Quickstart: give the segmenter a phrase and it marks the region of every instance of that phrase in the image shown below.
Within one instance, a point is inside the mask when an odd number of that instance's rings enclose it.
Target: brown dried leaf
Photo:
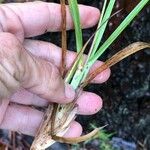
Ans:
[[[84,87],[100,73],[107,69],[108,68],[114,65],[130,55],[146,48],[150,48],[150,43],[138,42],[136,42],[128,46],[114,55],[109,59],[105,62],[104,63],[104,64],[93,71],[87,78],[82,85],[82,87]]]
[[[88,140],[97,136],[99,131],[107,126],[107,125],[104,126],[99,128],[95,128],[94,130],[87,134],[79,137],[71,138],[66,138],[57,136],[53,136],[53,139],[59,142],[64,143],[73,144],[82,142]]]
[[[100,129],[101,128],[97,128],[95,129],[91,132],[85,135],[79,137],[71,138],[66,138],[57,136],[53,136],[53,139],[56,141],[63,143],[73,144],[82,142],[88,140],[97,135]]]

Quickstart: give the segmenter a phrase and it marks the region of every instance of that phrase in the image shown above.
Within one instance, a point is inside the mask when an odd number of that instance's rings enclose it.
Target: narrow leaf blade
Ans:
[[[68,0],[69,5],[71,14],[73,19],[75,29],[76,43],[77,52],[79,52],[83,46],[82,32],[81,28],[80,19],[79,10],[77,0]]]

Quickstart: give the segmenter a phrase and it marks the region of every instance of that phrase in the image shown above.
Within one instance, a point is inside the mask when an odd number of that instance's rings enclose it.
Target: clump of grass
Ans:
[[[102,38],[106,29],[106,27],[108,23],[108,21],[111,16],[112,10],[114,6],[115,2],[115,0],[113,0],[109,1],[108,6],[106,6],[107,0],[105,0],[104,3],[104,4],[101,17],[99,21],[98,28],[98,30],[95,35],[92,46],[91,47],[90,52],[88,55],[88,57],[82,68],[81,74],[77,75],[76,76],[76,72],[73,76],[72,74],[69,76],[73,77],[72,81],[70,83],[74,88],[75,89],[82,83],[80,82],[84,82],[85,78],[86,78],[89,71],[89,70],[95,62],[107,49],[115,40],[121,33],[131,22],[134,18],[142,9],[147,3],[150,0],[142,0],[132,11],[121,23],[117,28],[107,39],[104,43],[100,45],[101,41]],[[76,22],[76,18],[79,18],[78,14],[74,17],[72,14],[74,22]],[[69,4],[71,5],[75,4],[73,2]],[[77,74],[78,74],[78,69],[76,70]],[[82,36],[83,35],[78,35],[78,37]],[[78,28],[81,26],[77,26],[75,29],[78,27]],[[75,5],[70,8],[77,6]],[[69,1],[73,1],[75,0],[71,0]],[[78,42],[78,41],[79,40],[75,41]],[[81,66],[80,69],[81,71]],[[99,28],[100,26],[100,30]],[[78,61],[80,61],[79,59]]]
[[[78,55],[77,56],[68,72],[65,74],[65,59],[67,46],[66,45],[66,32],[65,27],[66,23],[65,18],[66,17],[65,12],[65,0],[61,0],[62,20],[62,63],[61,72],[65,77],[65,82],[69,83],[76,91],[76,97],[72,103],[67,104],[63,105],[61,104],[57,104],[49,105],[45,114],[45,119],[42,124],[37,135],[36,136],[31,148],[31,150],[43,150],[57,141],[59,142],[70,143],[70,144],[85,141],[93,137],[99,133],[100,128],[96,128],[88,134],[77,138],[64,138],[63,136],[68,129],[72,120],[74,120],[77,113],[77,109],[76,100],[82,91],[83,88],[97,75],[106,69],[112,66],[123,59],[132,54],[136,52],[145,48],[150,48],[150,43],[138,42],[132,44],[122,50],[109,59],[101,66],[96,69],[89,75],[89,71],[92,66],[96,61],[107,49],[115,40],[121,33],[131,22],[134,18],[150,0],[141,0],[139,3],[129,14],[121,23],[116,29],[106,40],[102,45],[101,41],[104,35],[109,19],[113,16],[112,11],[115,4],[116,0],[112,0],[110,1],[104,0],[104,3],[101,15],[96,32],[92,35],[90,39],[83,46],[82,33],[80,22],[79,12],[77,0],[68,0],[69,5],[72,16],[74,22],[76,39],[76,47]],[[83,59],[83,54],[86,47],[89,42],[94,36],[93,42],[89,51],[88,56],[86,60]]]

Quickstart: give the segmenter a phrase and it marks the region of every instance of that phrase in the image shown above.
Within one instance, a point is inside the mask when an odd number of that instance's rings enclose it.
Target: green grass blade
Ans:
[[[142,9],[149,1],[150,0],[141,0],[141,2],[139,2],[139,3],[130,13],[123,21],[118,27],[110,36],[105,42],[98,50],[95,54],[96,55],[93,55],[89,61],[89,66],[91,66],[105,51],[114,41],[121,33],[131,22],[134,18]]]
[[[100,17],[99,22],[97,27],[97,31],[98,33],[95,34],[94,39],[90,48],[86,62],[88,62],[89,59],[92,54],[96,52],[94,51],[98,50],[95,48],[95,42],[98,37],[98,34],[100,34],[98,31],[99,31],[102,24],[102,19],[103,19],[106,8],[107,0],[105,0],[104,3]],[[100,42],[99,41],[99,43],[100,43]]]
[[[79,86],[81,82],[84,75],[84,72],[79,70],[77,70],[74,76],[72,82],[71,80],[71,84],[72,88],[76,90]]]
[[[92,44],[93,48],[92,52],[91,57],[95,54],[96,50],[97,50],[103,36],[105,31],[110,17],[114,6],[116,0],[111,0],[108,5],[107,8],[106,8],[107,0],[105,0],[102,12],[102,17],[101,17],[98,25],[99,26],[97,27],[101,29],[97,31],[97,33],[96,33]],[[103,23],[103,26],[101,26],[102,25]],[[102,27],[100,28],[100,27],[100,26]],[[106,9],[106,12],[105,10]]]
[[[73,19],[75,29],[76,43],[77,52],[79,52],[83,46],[82,32],[81,28],[80,19],[79,10],[77,0],[68,0],[69,5],[71,14]]]
[[[83,45],[82,28],[81,30],[80,18],[78,5],[77,0],[68,0],[70,10],[70,14],[71,13],[74,24],[75,30],[76,46],[76,50],[79,54],[82,49]],[[79,67],[80,69],[80,65],[81,67],[83,62],[82,57],[79,57],[81,58],[74,63],[77,64],[72,67],[74,68],[71,68],[70,72],[67,74],[66,81],[67,82],[69,83],[71,79],[74,75],[74,74]],[[83,52],[82,53],[83,55]]]
[[[105,0],[104,3],[102,10],[101,16],[99,21],[96,34],[95,34],[93,42],[89,52],[88,57],[86,61],[87,64],[88,62],[88,61],[95,53],[98,48],[99,45],[106,29],[109,19],[111,16],[112,11],[115,3],[115,0],[110,1],[106,9],[107,1],[108,0]],[[82,80],[83,82],[85,78],[86,78],[87,74],[88,73],[90,68],[86,67],[86,69],[84,69],[84,74]]]

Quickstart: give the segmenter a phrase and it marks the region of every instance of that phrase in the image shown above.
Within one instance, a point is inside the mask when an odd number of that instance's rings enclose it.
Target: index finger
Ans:
[[[15,28],[16,29],[21,30],[17,27],[17,24],[15,23],[19,20],[22,25],[25,37],[27,37],[36,36],[44,33],[48,31],[59,31],[61,27],[61,9],[59,4],[42,2],[30,2],[26,3],[14,3],[1,5],[0,10],[0,15],[2,10],[3,12],[1,13],[6,15],[1,19],[0,17],[0,22],[5,28],[10,30],[11,31],[16,31]],[[92,26],[96,24],[99,18],[99,14],[100,14],[98,9],[92,7],[80,5],[79,8],[81,20],[81,25],[83,28],[87,28]],[[73,24],[69,10],[68,5],[66,8],[67,30],[73,28]],[[12,18],[19,19],[17,21],[13,20],[10,25],[10,19]],[[10,26],[15,29],[10,29],[6,26]],[[11,25],[14,23],[16,25],[15,26]],[[9,17],[9,23],[8,20],[7,20]],[[15,15],[17,16],[12,16]],[[7,32],[9,31],[4,31]]]

